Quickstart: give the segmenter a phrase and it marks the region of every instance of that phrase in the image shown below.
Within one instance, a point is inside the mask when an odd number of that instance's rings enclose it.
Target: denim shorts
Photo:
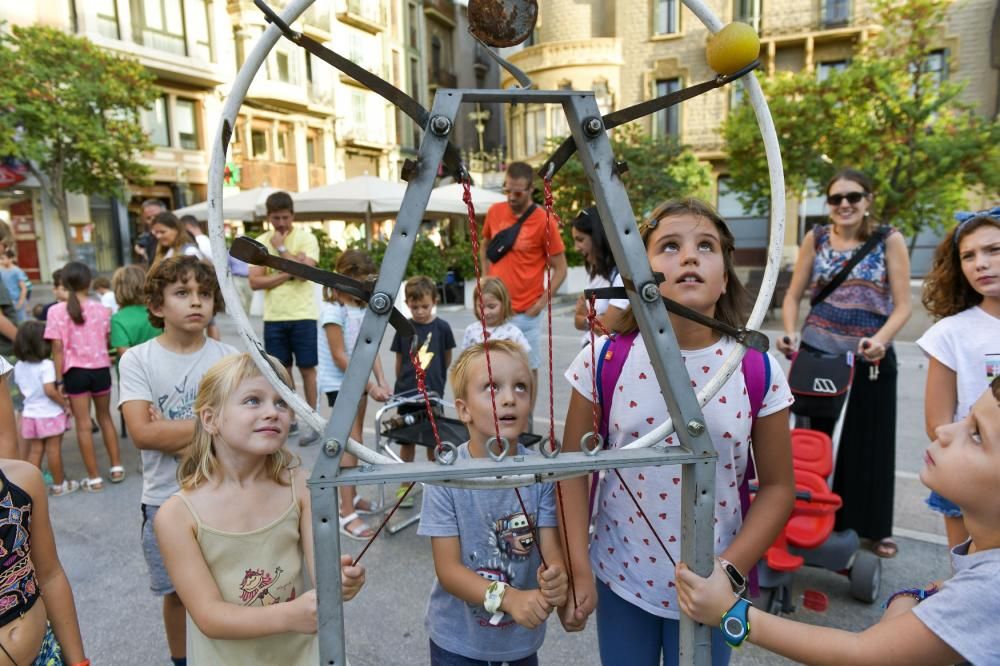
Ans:
[[[150,577],[150,589],[156,595],[161,597],[176,592],[163,562],[153,524],[155,516],[160,506],[141,504],[142,517],[141,540],[143,551]]]
[[[509,321],[523,332],[530,346],[528,353],[529,365],[532,370],[539,368],[541,359],[540,338],[540,333],[543,315],[545,312],[544,310],[533,318],[523,313],[515,314]]]
[[[275,357],[286,367],[292,367],[294,358],[294,365],[300,368],[315,368],[318,364],[318,346],[317,323],[316,319],[306,320],[264,322],[264,343],[266,352]]]
[[[932,510],[942,514],[946,517],[959,518],[963,515],[960,507],[954,503],[935,492],[932,490],[925,502]]]

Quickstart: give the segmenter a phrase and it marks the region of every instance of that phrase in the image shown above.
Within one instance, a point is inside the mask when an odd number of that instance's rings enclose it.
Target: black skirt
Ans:
[[[833,491],[842,497],[843,505],[836,515],[836,530],[854,529],[860,537],[877,541],[892,535],[896,444],[897,362],[894,350],[890,347],[879,365],[879,376],[874,382],[870,378],[871,364],[859,356],[856,357],[855,372],[841,434],[835,469]],[[810,420],[812,428],[831,434],[835,423],[833,419],[814,419]]]

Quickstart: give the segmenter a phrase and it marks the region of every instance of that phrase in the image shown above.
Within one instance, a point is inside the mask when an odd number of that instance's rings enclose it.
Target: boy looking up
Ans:
[[[411,321],[417,333],[416,356],[424,371],[427,391],[443,397],[445,388],[447,371],[451,363],[451,351],[456,345],[451,326],[445,321],[436,317],[434,310],[437,303],[437,291],[435,283],[427,276],[414,276],[405,283],[405,302],[411,313]],[[418,388],[415,368],[410,356],[413,340],[409,337],[404,338],[397,331],[391,344],[391,351],[396,353],[396,379],[394,389],[396,395],[406,392],[415,392]],[[420,402],[399,407],[398,414],[417,413],[426,413],[426,408],[421,397]],[[413,462],[415,454],[415,444],[400,444],[400,456],[404,461]],[[406,509],[413,506],[412,496],[408,494],[400,506]],[[397,491],[397,498],[405,493],[406,486],[401,486]],[[428,460],[432,457],[432,449],[427,449]]]
[[[185,610],[166,571],[153,528],[153,519],[160,506],[179,489],[176,476],[178,457],[193,439],[195,425],[193,407],[202,375],[218,360],[238,351],[231,346],[206,337],[205,331],[216,312],[221,311],[223,304],[214,268],[193,256],[177,256],[160,262],[148,274],[145,285],[145,297],[151,325],[164,330],[160,336],[128,349],[120,361],[120,407],[133,442],[141,452],[143,475],[141,541],[150,576],[150,587],[154,594],[163,598],[163,616],[168,646],[175,666],[185,665]]]
[[[537,666],[537,652],[544,640],[546,619],[553,609],[566,604],[568,587],[557,529],[554,486],[549,483],[536,483],[519,489],[520,496],[512,489],[464,489],[433,485],[426,486],[418,535],[430,536],[437,579],[430,596],[425,623],[430,636],[431,666],[463,663],[504,662],[516,666]],[[493,408],[494,398],[500,437],[509,441],[509,455],[534,455],[517,442],[529,418],[533,381],[526,353],[519,344],[506,340],[489,341],[492,381],[487,369],[485,344],[477,342],[462,353],[451,370],[456,412],[469,429],[469,441],[457,448],[458,459],[487,457],[487,444],[498,433]],[[499,452],[499,445],[493,441],[494,454]]]

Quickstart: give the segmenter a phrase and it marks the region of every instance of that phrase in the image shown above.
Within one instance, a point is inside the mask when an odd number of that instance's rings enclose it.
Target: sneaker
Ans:
[[[42,472],[44,483],[48,486],[54,486],[54,480],[52,476],[50,471],[46,469]]]
[[[410,491],[402,501],[399,501],[406,492],[407,488],[404,486],[400,486],[397,490],[395,495],[399,508],[409,509],[414,507],[413,490]]]
[[[305,425],[300,429],[299,434],[298,445],[302,447],[309,446],[317,443],[320,439],[321,433],[313,429],[312,427]]]

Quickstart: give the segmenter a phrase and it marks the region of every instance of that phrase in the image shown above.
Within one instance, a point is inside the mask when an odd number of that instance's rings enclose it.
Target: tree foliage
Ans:
[[[760,78],[775,123],[783,158],[786,188],[791,195],[802,191],[809,185],[824,184],[841,165],[860,169],[873,177],[876,187],[875,214],[911,234],[929,226],[940,226],[951,220],[952,212],[963,207],[966,193],[972,188],[995,194],[1000,187],[1000,125],[994,120],[976,115],[971,107],[957,99],[964,85],[938,78],[928,65],[928,55],[939,46],[949,0],[874,0],[875,21],[885,29],[862,47],[847,67],[822,81],[811,71],[777,73],[773,78]],[[732,186],[746,206],[767,207],[770,195],[765,158],[754,113],[747,104],[732,111],[722,128],[728,148]]]
[[[636,219],[641,220],[657,205],[666,199],[687,196],[707,197],[710,190],[710,169],[674,138],[658,138],[649,135],[638,125],[626,125],[612,131],[610,138],[615,159],[628,163],[628,171],[622,176]],[[594,204],[594,198],[579,155],[574,155],[553,178],[554,208],[563,221],[562,230],[569,265],[577,265],[582,261],[573,248],[570,223],[580,210]]]
[[[158,93],[151,75],[137,62],[116,56],[83,39],[49,27],[35,26],[28,27],[14,26],[10,34],[0,34],[0,69],[6,78],[0,90],[0,155],[16,157],[28,163],[46,195],[57,209],[71,255],[74,249],[69,240],[69,222],[65,193],[72,192],[89,195],[122,196],[126,182],[141,184],[148,178],[149,169],[137,161],[139,154],[152,148],[138,120],[139,112],[152,104]]]

